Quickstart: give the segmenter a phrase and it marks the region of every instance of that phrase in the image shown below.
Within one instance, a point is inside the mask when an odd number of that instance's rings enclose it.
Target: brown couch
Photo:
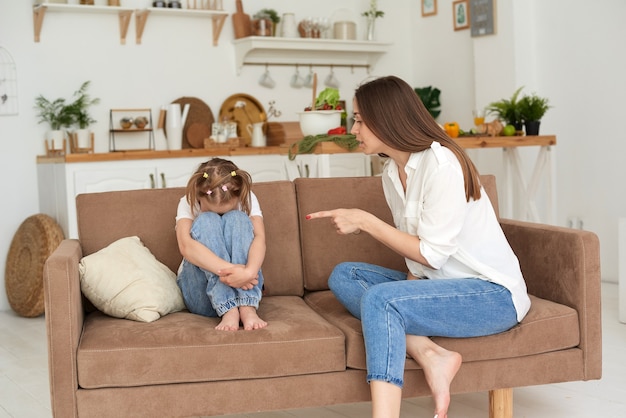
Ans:
[[[86,194],[77,197],[79,240],[65,240],[46,262],[44,277],[52,409],[55,417],[152,417],[201,416],[308,407],[370,400],[366,377],[364,349],[360,325],[337,301],[327,287],[327,279],[333,267],[342,260],[365,261],[405,270],[403,260],[366,234],[338,236],[329,222],[302,220],[308,212],[338,207],[360,207],[391,221],[383,196],[379,177],[360,178],[305,179],[254,184],[254,188],[263,209],[267,235],[267,256],[263,266],[266,292],[258,311],[270,324],[265,330],[228,332],[214,330],[217,319],[201,317],[184,311],[167,315],[154,322],[144,323],[109,317],[97,311],[90,312],[80,292],[78,264],[82,257],[95,252],[120,238],[137,234],[157,258],[175,272],[181,260],[175,239],[174,218],[178,199],[184,194],[180,188]],[[598,239],[594,233],[501,218],[502,227],[518,257],[532,297],[532,308],[521,324],[502,334],[480,338],[458,339],[435,338],[440,345],[462,353],[463,364],[451,387],[453,393],[490,391],[490,417],[511,417],[513,387],[601,378],[600,268]],[[407,360],[404,397],[430,395],[423,375],[413,360]],[[492,201],[497,202],[494,176],[482,177]]]

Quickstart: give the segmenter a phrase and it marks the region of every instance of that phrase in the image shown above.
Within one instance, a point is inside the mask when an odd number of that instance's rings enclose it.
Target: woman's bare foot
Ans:
[[[221,318],[222,318],[221,322],[215,327],[216,330],[233,331],[237,331],[239,328],[239,323],[240,319],[239,308],[235,307],[226,312]]]
[[[438,418],[447,418],[447,413],[450,402],[450,386],[462,363],[462,358],[459,353],[447,350],[435,344],[430,338],[417,336],[407,335],[407,353],[418,362],[423,369],[426,380],[431,390],[432,396],[435,403],[435,413]]]
[[[264,328],[267,326],[267,322],[258,317],[257,312],[255,308],[251,306],[241,306],[239,309],[241,317],[241,320],[243,324],[244,330],[254,330]]]

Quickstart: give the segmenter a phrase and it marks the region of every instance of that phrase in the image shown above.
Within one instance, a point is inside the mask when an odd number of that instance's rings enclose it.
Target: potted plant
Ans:
[[[69,128],[74,122],[74,116],[64,98],[59,98],[53,101],[47,99],[40,94],[35,100],[35,107],[38,111],[39,123],[49,123],[50,129],[46,135],[46,144],[48,139],[52,141],[51,148],[55,150],[62,149],[65,137],[65,132],[62,128]]]
[[[549,108],[549,99],[540,97],[533,93],[533,94],[524,96],[519,103],[521,117],[524,122],[525,130],[527,135],[539,135],[539,130],[541,119]]]
[[[439,99],[441,91],[437,88],[433,88],[432,86],[426,86],[428,87],[414,88],[414,90],[419,97],[426,108],[433,118],[436,119],[441,112],[440,108],[441,104]]]
[[[73,95],[75,99],[72,103],[68,105],[69,111],[73,116],[74,120],[74,124],[79,128],[74,133],[76,140],[76,147],[84,149],[91,147],[91,134],[88,128],[93,123],[98,122],[89,114],[89,108],[94,105],[99,103],[101,99],[95,98],[91,98],[87,92],[87,90],[90,84],[90,81],[86,81],[81,86]]]
[[[377,7],[377,0],[370,0],[370,5],[369,9],[362,13],[362,16],[366,17],[367,21],[366,40],[371,41],[375,40],[375,20],[380,17],[384,17],[384,11],[378,10]]]
[[[513,94],[510,99],[503,99],[492,103],[488,105],[487,110],[490,114],[496,114],[499,119],[505,122],[505,124],[509,124],[514,126],[517,132],[522,132],[523,120],[521,114],[518,98],[523,86],[517,89]]]
[[[262,36],[274,36],[275,34],[276,27],[280,21],[280,17],[277,12],[273,9],[266,8],[262,9],[253,15],[253,20],[252,24],[253,28],[253,35]]]

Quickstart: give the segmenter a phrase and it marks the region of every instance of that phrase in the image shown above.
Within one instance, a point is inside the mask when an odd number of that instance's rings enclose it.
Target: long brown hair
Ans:
[[[430,148],[432,142],[436,141],[453,152],[459,161],[464,174],[466,200],[477,200],[481,198],[479,175],[475,166],[463,148],[446,134],[444,130],[437,124],[425,107],[412,87],[401,79],[395,76],[387,76],[370,81],[358,87],[355,93],[361,119],[374,134],[386,145],[397,150],[407,152],[420,152]]]
[[[251,210],[251,201],[250,194],[252,181],[249,173],[238,168],[232,161],[220,158],[214,158],[199,165],[197,169],[192,175],[187,184],[186,191],[186,197],[195,215],[196,203],[200,203],[204,199],[213,204],[219,204],[224,202],[228,202],[235,198],[240,201],[242,211],[249,215]]]

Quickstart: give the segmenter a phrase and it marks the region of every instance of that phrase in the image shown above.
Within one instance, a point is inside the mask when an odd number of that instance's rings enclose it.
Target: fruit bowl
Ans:
[[[300,128],[304,136],[323,134],[325,134],[331,129],[339,127],[341,124],[341,118],[342,110],[316,110],[314,111],[306,111],[298,112],[299,118]]]

